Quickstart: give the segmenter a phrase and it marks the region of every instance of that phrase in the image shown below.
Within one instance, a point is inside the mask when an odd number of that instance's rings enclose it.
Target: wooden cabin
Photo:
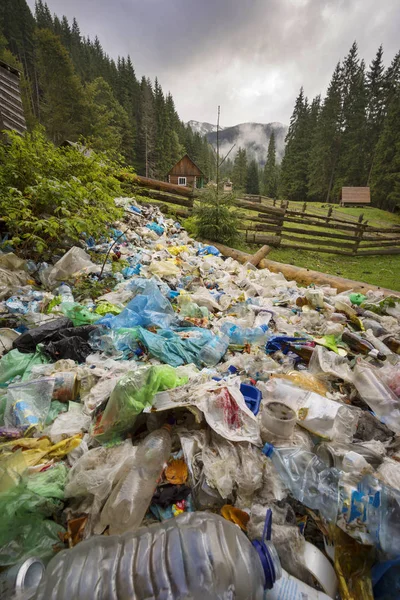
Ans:
[[[370,187],[342,187],[342,191],[340,205],[343,206],[369,205],[371,203],[370,194]]]
[[[12,130],[22,134],[26,131],[26,125],[20,90],[20,74],[18,70],[0,60],[0,132],[4,130]]]
[[[171,169],[167,175],[167,180],[169,183],[181,186],[186,186],[196,188],[203,188],[205,178],[204,174],[189,156],[186,153]]]

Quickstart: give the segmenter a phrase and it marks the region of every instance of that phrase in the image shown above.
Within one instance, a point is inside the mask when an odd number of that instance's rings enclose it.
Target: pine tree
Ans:
[[[387,69],[384,74],[384,110],[386,115],[391,104],[398,90],[400,83],[400,50],[395,56],[392,61],[390,65]]]
[[[87,108],[85,112],[83,128],[82,133],[90,139],[90,144],[95,150],[106,151],[106,150],[124,154],[124,148],[131,145],[133,141],[125,139],[129,132],[128,115],[116,99],[109,84],[102,78],[97,78],[86,86],[86,92]]]
[[[257,163],[255,159],[253,159],[248,166],[246,184],[246,193],[256,195],[260,193],[259,178],[259,171]]]
[[[394,95],[385,120],[384,127],[376,148],[376,152],[371,174],[371,194],[372,202],[381,208],[393,211],[400,208],[400,129],[399,125],[400,121],[400,85]]]
[[[382,59],[383,53],[382,44],[378,49],[375,59],[372,62],[369,69],[366,74],[368,102],[367,107],[367,136],[368,142],[366,148],[366,169],[368,181],[369,179],[374,158],[375,148],[382,130],[385,113],[385,99],[384,76],[384,67]]]
[[[366,184],[367,177],[366,166],[367,126],[366,112],[367,104],[367,97],[364,62],[358,59],[358,49],[355,41],[343,63],[342,72],[342,93],[343,99],[341,121],[342,132],[340,146],[340,152],[334,188],[334,197],[339,198],[342,186],[362,186]]]
[[[286,144],[285,153],[282,161],[280,183],[280,192],[283,197],[292,200],[304,200],[307,194],[308,176],[308,166],[310,146],[310,124],[309,119],[310,113],[307,99],[304,95],[304,91],[302,87],[297,98],[286,138]]]
[[[309,158],[309,167],[308,198],[312,200],[329,201],[339,149],[340,137],[341,103],[342,105],[341,90],[341,75],[340,64],[338,63],[335,69],[327,91],[327,95],[323,103],[317,122],[312,140]]]
[[[146,79],[143,75],[140,85],[140,103],[138,123],[138,132],[136,140],[136,164],[139,174],[143,174],[147,177],[154,177],[156,164],[155,161],[156,122],[154,104],[154,96],[151,81]]]
[[[37,64],[43,99],[41,105],[41,120],[45,125],[51,139],[56,143],[60,143],[67,139],[77,140],[82,130],[82,119],[86,108],[83,88],[79,79],[74,70],[72,62],[66,50],[62,45],[58,37],[48,29],[37,30]]]
[[[232,182],[234,187],[236,191],[244,191],[246,187],[247,181],[247,157],[246,150],[239,147],[238,151],[235,157],[234,162],[232,174]]]
[[[278,175],[276,161],[276,156],[275,135],[273,131],[269,141],[267,157],[263,173],[263,193],[267,196],[271,198],[276,198],[278,189]]]
[[[47,28],[53,30],[53,20],[47,3],[43,3],[42,0],[38,0],[35,4],[35,17],[37,26],[39,29],[43,29]]]

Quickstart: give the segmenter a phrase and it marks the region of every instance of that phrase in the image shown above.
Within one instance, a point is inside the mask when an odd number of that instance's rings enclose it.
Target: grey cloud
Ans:
[[[381,42],[384,46],[385,59],[388,63],[398,49],[398,32],[400,28],[400,13],[398,0],[386,0],[379,4],[372,0],[236,0],[48,0],[50,10],[60,16],[65,13],[70,20],[76,15],[83,34],[93,37],[97,34],[106,52],[113,56],[130,54],[139,77],[144,74],[153,78],[157,75],[165,91],[171,90],[181,119],[215,122],[216,106],[221,103],[223,125],[249,121],[261,122],[276,121],[288,123],[298,89],[302,84],[309,98],[325,91],[335,64],[344,57],[355,38],[359,44],[359,53],[369,64]],[[27,0],[32,7],[35,0]]]

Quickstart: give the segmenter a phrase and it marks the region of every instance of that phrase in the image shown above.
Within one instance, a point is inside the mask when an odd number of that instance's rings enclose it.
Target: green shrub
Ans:
[[[200,195],[194,209],[194,217],[196,230],[198,237],[212,241],[228,244],[236,243],[240,238],[240,234],[238,229],[240,221],[240,214],[234,207],[235,196],[231,193],[222,193],[221,191],[217,194],[217,187],[207,187]]]
[[[5,222],[9,237],[7,244],[20,254],[36,259],[48,259],[56,252],[64,249],[77,242],[85,235],[97,238],[106,233],[107,225],[121,217],[122,211],[115,206],[114,198],[121,195],[120,183],[115,177],[121,167],[110,159],[105,153],[90,153],[89,157],[75,147],[57,148],[45,138],[43,129],[39,128],[31,133],[27,133],[22,137],[13,132],[7,133],[8,143],[0,144],[0,213]]]

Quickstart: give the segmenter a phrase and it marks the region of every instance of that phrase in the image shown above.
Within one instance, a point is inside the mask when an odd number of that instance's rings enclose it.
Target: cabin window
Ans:
[[[185,178],[187,177],[178,177],[178,185],[186,186],[187,179]]]

